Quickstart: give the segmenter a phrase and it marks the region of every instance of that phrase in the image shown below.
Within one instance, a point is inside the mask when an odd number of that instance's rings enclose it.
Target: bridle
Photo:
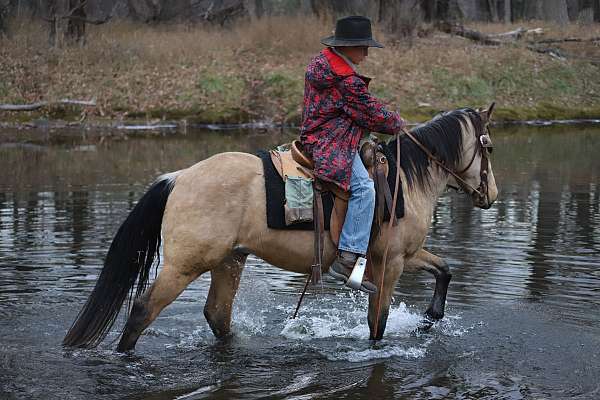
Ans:
[[[472,158],[467,166],[460,171],[456,172],[448,167],[428,149],[412,134],[407,129],[402,128],[403,133],[435,163],[445,171],[454,177],[461,189],[473,196],[477,196],[479,200],[487,200],[489,204],[488,187],[489,154],[493,151],[493,147],[489,132],[489,128],[485,127],[484,130],[474,132],[476,137],[476,143]],[[475,188],[459,175],[465,173],[472,165],[478,153],[481,154],[480,177],[480,182],[479,187]],[[447,186],[454,188],[452,185]]]

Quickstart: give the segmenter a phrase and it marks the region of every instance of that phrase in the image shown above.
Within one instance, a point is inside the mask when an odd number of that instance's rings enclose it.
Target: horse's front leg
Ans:
[[[374,264],[372,269],[373,277],[373,281],[378,287],[378,293],[369,295],[369,300],[368,321],[370,329],[370,340],[380,340],[383,336],[385,330],[391,302],[395,286],[404,269],[404,260],[402,256],[398,256],[388,260],[383,281],[383,288],[379,287],[383,270],[380,260],[374,260]],[[379,307],[379,316],[377,315]]]
[[[442,319],[444,315],[448,287],[452,276],[450,272],[448,264],[441,258],[422,249],[406,262],[406,269],[421,269],[429,272],[434,275],[436,282],[433,296],[429,306],[425,313],[426,318],[431,321],[436,321]]]

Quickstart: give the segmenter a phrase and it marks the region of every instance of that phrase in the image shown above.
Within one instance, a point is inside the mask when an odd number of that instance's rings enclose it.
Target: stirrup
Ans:
[[[346,283],[346,286],[357,290],[361,290],[363,278],[364,275],[367,261],[365,257],[359,256],[356,261],[351,274]]]

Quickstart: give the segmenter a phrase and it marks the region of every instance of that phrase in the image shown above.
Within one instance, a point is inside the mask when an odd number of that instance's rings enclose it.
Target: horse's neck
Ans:
[[[422,185],[417,183],[411,188],[407,187],[406,183],[406,179],[403,179],[405,202],[405,229],[402,230],[403,234],[395,233],[393,239],[395,248],[407,255],[418,250],[423,244],[430,227],[434,211],[439,198],[446,188],[449,180],[449,175],[431,161],[428,167],[429,178],[426,183]],[[463,137],[463,149],[470,144],[462,131]]]
[[[449,178],[441,169],[432,162],[428,167],[430,176],[429,184],[424,186],[418,185],[407,191],[408,194],[405,202],[409,212],[413,213],[415,217],[428,225],[430,222],[436,205],[439,198],[445,189]]]

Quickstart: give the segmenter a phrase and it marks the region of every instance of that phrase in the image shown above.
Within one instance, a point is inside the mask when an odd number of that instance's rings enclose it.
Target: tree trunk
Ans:
[[[252,21],[262,17],[264,12],[263,4],[263,0],[244,0],[244,6],[246,9]]]
[[[511,0],[504,0],[504,21],[506,24],[510,24],[512,21],[512,7]]]
[[[463,15],[458,0],[435,0],[435,5],[434,18],[439,21],[455,20],[463,17]]]
[[[557,22],[562,25],[566,25],[569,21],[567,4],[567,0],[545,0],[542,2],[542,10],[543,18],[547,20],[551,20]]]
[[[382,23],[384,27],[394,39],[408,38],[409,47],[412,43],[417,28],[422,19],[420,5],[418,0],[379,0],[379,5],[378,22]]]
[[[435,7],[435,0],[422,0],[421,3],[421,8],[425,21],[430,22],[434,21]]]
[[[6,22],[8,16],[10,2],[5,2],[2,0],[0,0],[0,38],[3,36],[8,36],[8,30]]]
[[[63,47],[69,45],[76,44],[85,45],[85,34],[86,14],[84,8],[84,0],[51,0],[48,2],[50,19],[49,42],[51,46],[58,47]]]
[[[498,9],[498,7],[497,0],[487,0],[488,10],[489,8],[490,17],[492,22],[499,22]]]
[[[84,0],[71,0],[70,4],[72,12],[72,18],[69,18],[67,24],[67,32],[66,34],[70,42],[82,45],[85,45],[85,38],[86,22],[87,16],[84,7]]]
[[[130,11],[132,17],[147,23],[152,22],[159,20],[160,15],[163,7],[163,0],[128,0],[128,4]]]

